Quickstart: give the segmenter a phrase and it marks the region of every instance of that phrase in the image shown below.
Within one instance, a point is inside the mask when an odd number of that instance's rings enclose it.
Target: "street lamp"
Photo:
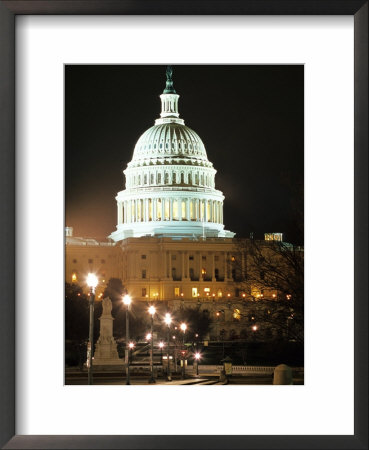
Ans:
[[[95,274],[89,272],[86,282],[90,289],[89,304],[89,310],[90,314],[89,321],[89,340],[87,353],[88,375],[88,384],[91,385],[93,384],[93,359],[92,361],[93,353],[93,342],[94,320],[94,309],[95,293],[95,289],[98,283],[98,279]]]
[[[151,305],[148,310],[148,311],[151,316],[151,345],[150,360],[151,372],[151,376],[149,380],[149,383],[155,383],[153,367],[153,324],[154,316],[156,312],[156,308],[152,305]]]
[[[125,358],[126,378],[126,385],[130,385],[130,380],[129,359],[129,312],[130,306],[132,301],[130,296],[126,294],[123,298],[123,302],[126,306],[126,341]]]
[[[170,340],[169,342],[170,327],[172,320],[170,313],[166,313],[165,315],[164,322],[166,323],[167,327],[167,380],[170,381],[171,381],[172,377],[171,379],[170,363],[169,354],[169,350]]]
[[[181,323],[180,328],[183,332],[183,348],[185,351],[185,334],[187,327],[187,326],[185,323]],[[185,353],[186,352],[182,351],[182,379],[185,379]]]
[[[198,352],[196,352],[194,356],[195,356],[196,364],[196,374],[198,377],[199,373],[199,361],[201,358],[201,354]]]

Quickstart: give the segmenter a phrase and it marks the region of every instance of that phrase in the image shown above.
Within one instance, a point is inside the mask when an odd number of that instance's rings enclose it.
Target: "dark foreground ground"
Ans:
[[[226,382],[220,381],[218,376],[206,376],[206,375],[198,377],[194,376],[189,376],[184,380],[181,379],[179,375],[174,374],[171,382],[166,381],[166,379],[162,377],[156,378],[156,382],[154,385],[149,383],[147,376],[131,376],[130,384],[135,385],[148,385],[152,386],[159,385],[172,385],[176,386],[181,385],[185,385],[189,386],[198,385],[204,386],[209,385],[273,385],[273,380],[272,376],[230,376]],[[93,385],[126,385],[126,379],[124,375],[117,373],[96,373],[93,377]],[[65,384],[68,385],[87,385],[87,373],[80,373],[74,372],[72,373],[66,373]],[[296,385],[304,385],[303,375],[299,375],[294,377],[293,384]]]

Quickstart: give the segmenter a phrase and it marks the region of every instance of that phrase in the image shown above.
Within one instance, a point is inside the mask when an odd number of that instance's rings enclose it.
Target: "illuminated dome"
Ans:
[[[128,167],[156,163],[178,164],[184,157],[188,163],[195,164],[205,164],[212,166],[208,161],[204,145],[197,133],[185,125],[175,122],[170,122],[156,125],[147,130],[139,139],[135,147],[132,161],[128,165]]]
[[[183,119],[179,118],[178,107],[179,96],[173,88],[172,71],[168,66],[166,88],[161,96],[162,108],[160,118],[155,121],[155,125],[143,133],[136,143],[132,158],[124,172],[126,179],[126,189],[118,193],[116,198],[118,207],[118,219],[117,230],[109,236],[117,242],[128,237],[153,236],[166,236],[174,238],[223,237],[233,237],[234,233],[224,230],[223,219],[223,193],[215,189],[215,177],[216,171],[208,160],[204,144],[196,132],[185,125]]]

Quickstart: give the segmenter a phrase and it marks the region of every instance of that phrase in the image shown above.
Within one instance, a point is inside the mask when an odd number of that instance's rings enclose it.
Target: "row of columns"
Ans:
[[[223,262],[219,261],[218,265],[216,265],[215,258],[215,253],[204,252],[207,258],[211,257],[210,273],[207,273],[207,276],[212,278],[210,279],[215,282],[215,269],[220,267],[221,264],[224,264],[223,272],[223,276],[226,281],[231,279],[232,275],[231,270],[230,257],[230,253],[226,252],[223,253]],[[191,252],[185,251],[181,252],[181,275],[182,280],[190,279],[190,266],[189,257],[188,257]],[[172,251],[164,251],[164,266],[165,268],[164,275],[167,279],[172,277]],[[197,266],[197,272],[195,276],[201,280],[202,274],[202,270],[204,266],[208,266],[208,264],[203,263],[202,259],[203,253],[199,251],[197,262],[193,261]],[[244,270],[244,259],[242,256],[242,273]],[[179,253],[175,252],[176,256]]]
[[[125,280],[136,279],[140,279],[142,274],[142,269],[146,269],[147,273],[147,278],[163,278],[168,280],[172,279],[172,269],[174,266],[179,269],[176,275],[182,281],[190,281],[190,267],[195,269],[194,276],[201,281],[203,268],[207,269],[206,277],[211,279],[212,282],[216,281],[216,268],[219,268],[219,275],[224,281],[228,281],[232,279],[232,257],[234,253],[221,251],[217,252],[211,251],[204,251],[178,250],[174,251],[163,248],[161,251],[162,260],[162,264],[155,264],[156,259],[152,260],[153,255],[149,255],[144,266],[142,263],[141,252],[135,251],[125,252]],[[246,275],[246,267],[245,254],[242,252],[237,254],[237,258],[241,257],[241,273]],[[176,255],[176,263],[173,265],[172,255]],[[189,257],[191,254],[195,257],[191,264]],[[206,255],[206,262],[201,258]],[[220,260],[215,261],[216,255]]]
[[[198,199],[193,199],[153,198],[145,198],[143,199],[128,200],[122,202],[118,201],[118,224],[137,222],[182,220],[191,221],[201,221],[223,224],[223,210],[221,201]]]
[[[215,187],[214,179],[211,174],[186,172],[172,173],[174,172],[152,173],[147,173],[127,176],[126,181],[127,187],[152,186],[171,184],[187,184],[193,186]]]

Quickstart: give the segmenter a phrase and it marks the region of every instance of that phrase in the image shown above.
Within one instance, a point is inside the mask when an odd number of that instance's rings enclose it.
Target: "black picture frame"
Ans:
[[[73,449],[92,449],[96,448],[117,449],[278,449],[368,449],[368,443],[368,1],[361,0],[167,0],[25,0],[0,1],[0,238],[0,296],[0,445],[7,449]],[[355,128],[354,132],[355,196],[354,283],[355,333],[354,396],[354,435],[296,436],[252,436],[248,435],[198,436],[41,436],[15,436],[15,326],[15,292],[21,292],[20,280],[15,279],[15,228],[16,224],[15,207],[15,17],[21,14],[96,14],[129,15],[136,14],[157,15],[161,14],[214,15],[354,15],[354,40],[355,80],[354,99]],[[345,361],[337,361],[339,373],[339,364]]]

